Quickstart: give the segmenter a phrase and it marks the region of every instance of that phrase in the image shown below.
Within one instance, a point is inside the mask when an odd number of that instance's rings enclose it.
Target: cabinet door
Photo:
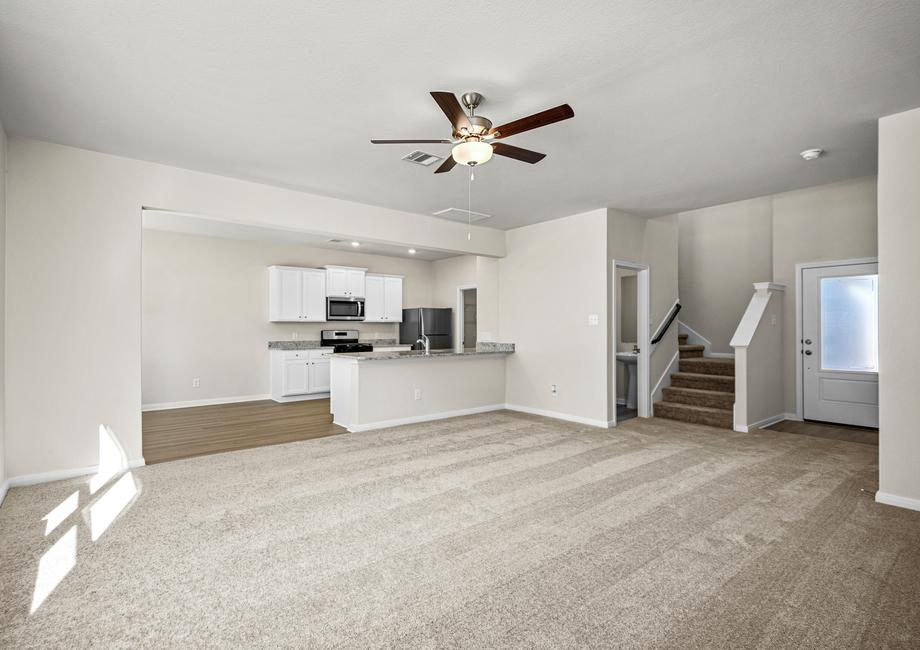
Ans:
[[[346,289],[348,296],[361,297],[365,297],[365,272],[357,270],[347,270],[346,274]]]
[[[282,395],[287,396],[309,394],[309,374],[310,362],[303,360],[285,360],[283,363],[282,388]]]
[[[384,278],[379,276],[367,275],[365,279],[366,294],[365,299],[365,322],[384,321],[386,317],[385,288]]]
[[[326,307],[325,300],[326,294],[325,287],[326,275],[323,271],[313,270],[306,270],[302,272],[302,299],[304,320],[319,322],[325,322],[326,318]]]
[[[320,360],[312,361],[310,365],[310,377],[309,381],[310,385],[310,393],[330,392],[330,360]]]
[[[334,296],[343,297],[348,295],[347,276],[347,269],[326,269],[326,290],[328,296]]]
[[[402,278],[396,278],[386,277],[384,282],[385,286],[385,311],[384,320],[392,322],[402,322],[402,292],[403,282]]]
[[[302,316],[302,275],[299,269],[275,269],[270,279],[275,286],[270,287],[273,303],[271,320],[278,321],[300,321]]]

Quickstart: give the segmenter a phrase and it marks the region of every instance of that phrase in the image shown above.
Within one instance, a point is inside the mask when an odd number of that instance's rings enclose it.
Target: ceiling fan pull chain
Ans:
[[[473,170],[474,168],[472,165],[468,168],[470,169],[470,173],[468,185],[468,241],[471,241],[471,189],[474,178]]]

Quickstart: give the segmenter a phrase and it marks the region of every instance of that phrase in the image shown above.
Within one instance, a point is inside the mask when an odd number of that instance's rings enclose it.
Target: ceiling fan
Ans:
[[[370,140],[374,144],[453,144],[452,154],[436,169],[435,173],[449,172],[457,163],[472,166],[484,164],[495,154],[534,164],[543,159],[545,154],[495,141],[573,117],[575,112],[567,103],[493,128],[489,118],[475,114],[475,109],[483,102],[483,96],[477,92],[467,92],[462,97],[463,105],[470,111],[468,116],[454,94],[450,92],[435,91],[430,93],[452,125],[452,139]]]

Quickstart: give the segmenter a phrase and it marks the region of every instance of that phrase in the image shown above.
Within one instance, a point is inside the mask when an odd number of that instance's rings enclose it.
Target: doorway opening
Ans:
[[[477,287],[473,285],[465,285],[458,287],[457,310],[457,330],[458,334],[456,347],[458,351],[475,350],[477,343]]]
[[[637,417],[650,417],[649,372],[649,327],[648,323],[649,301],[649,267],[615,260],[613,267],[612,306],[614,370],[612,375],[616,422],[620,422]]]
[[[796,305],[796,337],[798,348],[796,356],[796,395],[797,417],[806,420],[877,429],[879,420],[878,397],[878,264],[875,258],[799,264],[796,269],[797,300]]]

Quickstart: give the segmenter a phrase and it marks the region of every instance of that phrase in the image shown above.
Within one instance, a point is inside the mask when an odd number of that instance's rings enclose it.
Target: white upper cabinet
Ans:
[[[365,307],[365,322],[402,322],[402,300],[403,278],[399,276],[387,276],[375,274],[367,274],[365,281],[366,288]]]
[[[270,320],[276,322],[325,322],[326,272],[320,269],[312,269],[293,267],[273,266],[269,268]]]
[[[403,278],[388,276],[384,278],[386,303],[384,320],[392,322],[402,322],[403,296]]]
[[[326,292],[329,297],[365,297],[365,277],[367,269],[363,268],[335,266],[326,266]]]

